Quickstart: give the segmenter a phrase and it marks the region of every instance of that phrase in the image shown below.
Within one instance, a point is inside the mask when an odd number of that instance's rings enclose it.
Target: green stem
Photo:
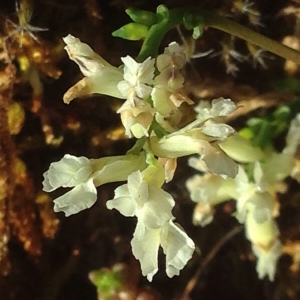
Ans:
[[[204,23],[201,25],[215,28],[245,40],[263,49],[273,53],[281,57],[295,62],[300,65],[300,52],[262,35],[237,23],[220,16],[216,13],[195,8],[178,8],[169,10],[169,15],[167,19],[163,18],[159,23],[155,24],[150,28],[147,36],[145,39],[137,59],[138,61],[142,61],[150,56],[154,57],[157,55],[160,43],[166,33],[173,27],[182,23],[184,15],[188,13],[192,15],[196,18],[203,19]]]
[[[169,15],[167,19],[163,19],[158,23],[153,25],[149,30],[148,34],[143,43],[142,47],[136,61],[143,61],[150,56],[153,57],[157,56],[158,52],[159,46],[163,38],[168,31],[178,24],[182,23],[183,17],[186,10],[185,9],[177,8],[178,9],[173,9],[169,11]]]
[[[265,36],[247,28],[241,25],[214,13],[209,12],[205,12],[203,15],[204,21],[207,26],[215,28],[233,35],[238,37],[258,46],[263,49],[273,53],[281,57],[295,62],[300,65],[300,52],[284,45]]]

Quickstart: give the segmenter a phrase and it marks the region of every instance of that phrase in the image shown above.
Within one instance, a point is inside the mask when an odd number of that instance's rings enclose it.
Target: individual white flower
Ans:
[[[272,219],[274,213],[276,201],[275,197],[275,191],[268,184],[264,179],[264,174],[260,164],[258,162],[255,163],[253,175],[254,182],[251,182],[242,167],[239,168],[239,172],[235,179],[237,187],[237,212],[236,216],[239,221],[243,223],[249,210],[251,211],[257,223],[262,223],[268,220]]]
[[[256,268],[259,278],[259,279],[263,279],[267,275],[270,281],[274,281],[276,270],[276,268],[277,262],[280,257],[282,253],[282,246],[281,241],[277,240],[272,244],[271,248],[266,251],[264,248],[253,245],[252,248],[253,252],[257,258],[257,264]]]
[[[72,190],[60,197],[54,200],[54,212],[64,211],[67,217],[68,216],[90,207],[96,202],[97,196],[97,192],[93,180],[93,170],[89,160],[84,157],[76,157],[68,154],[63,157],[61,161],[52,163],[48,171],[44,173],[43,189],[47,192],[50,192],[60,187],[75,187]]]
[[[134,104],[130,101],[125,101],[122,106],[116,112],[120,114],[122,123],[125,129],[125,135],[129,137],[129,138],[133,137],[140,138],[144,136],[148,136],[148,131],[152,123],[154,114],[155,114],[155,109],[153,109],[149,103],[144,102],[141,100],[136,99]]]
[[[201,176],[197,174],[189,178],[186,182],[186,186],[190,194],[191,199],[195,202],[203,204],[203,205],[208,204],[215,205],[217,204],[235,197],[236,195],[236,187],[235,182],[233,178],[227,178],[225,179],[218,175],[212,174],[205,174]]]
[[[201,154],[201,158],[206,164],[210,171],[217,174],[235,177],[238,171],[238,166],[217,144],[218,137],[209,136],[203,133],[201,128],[193,128],[186,130],[182,129],[178,131],[165,136],[159,140],[156,136],[152,136],[149,140],[147,146],[157,157],[173,158],[195,154]],[[224,137],[220,137],[220,139],[224,139]]]
[[[73,187],[73,189],[54,200],[54,211],[58,212],[63,211],[67,217],[68,216],[80,212],[80,211],[91,207],[97,200],[97,192],[96,187],[109,182],[114,182],[126,180],[127,176],[135,170],[145,168],[145,158],[143,152],[139,155],[134,155],[107,157],[96,159],[88,159],[85,157],[77,157],[67,154],[58,162],[51,163],[49,170],[44,173],[43,190],[47,192],[50,192],[61,187]]]
[[[256,218],[256,214],[254,210],[254,205],[248,211],[245,223],[246,233],[247,238],[251,241],[253,251],[258,260],[256,268],[260,279],[261,279],[267,275],[272,282],[274,280],[276,268],[276,264],[281,254],[281,244],[279,240],[278,241],[279,231],[276,222],[272,219],[267,220],[263,222],[257,222]]]
[[[213,99],[211,103],[207,101],[200,101],[198,105],[195,108],[195,110],[198,114],[196,118],[202,122],[204,122],[209,119],[219,119],[219,117],[223,117],[227,116],[231,113],[236,110],[236,106],[234,102],[230,99],[226,99],[222,97],[217,99]]]
[[[193,225],[207,226],[213,219],[214,215],[214,206],[220,203],[231,199],[235,197],[236,193],[236,187],[235,182],[233,178],[227,178],[225,179],[218,175],[212,174],[205,174],[201,176],[197,174],[189,178],[186,182],[186,186],[190,194],[192,200],[198,204],[194,207],[193,220]],[[194,157],[188,161],[191,166],[190,162],[194,162],[197,163],[197,159]]]
[[[191,105],[194,103],[187,95],[182,88],[182,87],[175,89],[171,90],[166,87],[168,86],[162,85],[156,85],[153,89],[151,95],[151,99],[152,97],[154,107],[157,109],[158,113],[159,113],[164,116],[168,116],[174,114],[182,104],[182,103],[186,102],[187,104]]]
[[[90,176],[93,172],[89,159],[85,157],[77,157],[67,154],[58,162],[51,163],[50,167],[48,171],[44,173],[44,182],[43,180],[44,191],[50,192],[60,187],[73,187],[82,183],[83,182],[87,181]]]
[[[78,65],[81,71],[85,77],[67,91],[64,96],[64,102],[68,103],[75,98],[84,96],[96,93],[99,94],[109,95],[118,98],[124,98],[117,88],[117,84],[122,80],[123,75],[122,70],[111,65],[93,51],[87,44],[83,43],[77,38],[69,34],[63,39],[67,46],[65,48],[71,60],[75,61]]]
[[[123,96],[128,99],[132,100],[136,97],[143,99],[147,98],[150,94],[152,90],[152,87],[155,68],[154,67],[154,60],[149,57],[143,62],[139,63],[129,56],[120,58],[124,64],[124,79],[118,83],[118,89]]]
[[[224,141],[228,137],[234,133],[235,133],[235,130],[230,126],[226,124],[211,123],[207,123],[202,126],[201,131],[205,134],[211,137],[217,138],[220,141]]]
[[[136,216],[138,219],[145,227],[155,229],[160,228],[164,223],[172,218],[172,214],[171,211],[175,204],[173,197],[162,189],[154,185],[150,185],[144,180],[143,175],[140,171],[136,171],[128,176],[128,183],[121,186],[116,189],[114,199],[107,201],[107,209],[116,209],[125,216]]]
[[[176,69],[180,69],[186,64],[187,58],[186,60],[186,55],[183,48],[177,43],[176,42],[172,42],[164,49],[164,53],[159,55],[158,54],[156,65],[157,63],[157,69],[161,72],[171,67],[178,68]]]
[[[214,217],[214,209],[213,205],[209,204],[207,204],[197,203],[197,204],[194,209],[193,216],[193,224],[196,226],[200,226],[204,227],[206,226],[212,222]]]
[[[190,105],[194,103],[187,95],[184,91],[183,86],[184,82],[184,78],[180,71],[180,70],[184,65],[186,61],[186,56],[182,49],[177,43],[173,42],[167,47],[165,49],[164,53],[157,57],[157,68],[160,73],[156,76],[154,80],[156,84],[152,91],[151,96],[153,102],[153,106],[157,109],[158,113],[165,117],[171,116],[176,112],[183,102],[190,104]]]
[[[166,272],[169,278],[179,274],[180,270],[185,266],[192,256],[195,246],[192,240],[188,237],[186,233],[175,224],[174,224],[172,219],[171,219],[159,228],[154,229],[145,227],[142,222],[138,221],[134,236],[131,242],[133,254],[140,262],[143,276],[147,276],[148,281],[152,281],[153,277],[158,272],[158,255],[159,247],[161,246],[166,257]]]

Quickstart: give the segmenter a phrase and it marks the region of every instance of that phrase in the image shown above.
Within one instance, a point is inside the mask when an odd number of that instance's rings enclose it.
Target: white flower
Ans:
[[[158,113],[165,117],[171,116],[176,112],[183,102],[190,104],[194,103],[187,95],[184,91],[183,86],[184,82],[184,78],[180,71],[180,70],[184,65],[186,61],[186,56],[181,47],[177,43],[173,42],[167,47],[165,49],[164,53],[158,56],[156,62],[158,71],[160,72],[155,78],[154,80],[156,84],[152,91],[151,95],[153,102],[154,107],[157,109]]]
[[[237,187],[237,212],[236,216],[239,221],[243,223],[245,220],[248,211],[250,210],[254,218],[257,223],[262,223],[268,220],[272,219],[275,207],[275,193],[269,185],[265,182],[264,178],[264,174],[260,164],[257,162],[254,167],[253,176],[255,182],[250,182],[250,181],[245,171],[240,166],[239,172],[235,179]]]
[[[120,113],[122,123],[125,129],[125,135],[130,138],[133,136],[137,138],[140,138],[144,136],[148,136],[148,131],[152,123],[154,114],[155,114],[155,110],[149,105],[151,104],[136,99],[134,104],[130,101],[125,101],[122,106],[118,109],[117,113]]]
[[[236,131],[230,126],[226,124],[211,123],[207,123],[202,126],[201,131],[205,134],[211,137],[217,138],[220,141],[222,141],[226,139]]]
[[[257,270],[260,280],[267,275],[272,282],[274,280],[276,268],[276,264],[281,254],[281,244],[279,240],[278,241],[279,231],[276,222],[272,219],[267,220],[264,222],[257,222],[254,209],[254,205],[248,211],[245,223],[246,233],[247,238],[251,241],[254,254],[258,257],[257,266]]]
[[[253,252],[257,258],[257,264],[256,268],[259,278],[262,279],[267,275],[270,281],[274,281],[276,270],[276,264],[282,253],[282,245],[280,241],[276,240],[272,245],[270,249],[267,251],[261,247],[254,245],[252,247]]]
[[[92,168],[89,161],[86,157],[77,157],[67,154],[66,154],[61,161],[52,163],[48,171],[43,174],[45,178],[43,184],[44,188],[43,188],[45,192],[50,192],[60,187],[73,187],[87,181],[90,176],[93,172]]]
[[[173,197],[160,188],[161,182],[164,178],[164,169],[158,164],[156,165],[150,165],[143,173],[137,171],[128,176],[128,183],[119,187],[115,191],[115,195],[114,199],[107,202],[107,209],[116,209],[125,216],[136,216],[138,220],[136,229],[131,243],[134,256],[140,261],[143,275],[147,277],[150,282],[154,275],[158,270],[158,263],[157,259],[159,246],[161,245],[166,256],[166,271],[168,276],[172,277],[179,274],[179,272],[186,264],[191,257],[195,247],[190,238],[178,227],[173,222],[173,217],[171,211],[175,203]],[[155,174],[159,177],[163,177],[163,179],[152,178]]]
[[[75,98],[95,93],[109,95],[118,98],[124,98],[117,88],[117,84],[122,80],[122,70],[112,66],[101,57],[94,52],[87,44],[83,43],[77,38],[76,38],[70,34],[63,39],[67,46],[65,48],[71,60],[75,61],[79,66],[81,71],[85,77],[67,91],[64,96],[64,102],[68,103]]]
[[[168,47],[165,48],[164,53],[158,56],[157,59],[157,69],[161,72],[171,67],[175,68],[180,69],[185,65],[186,61],[186,54],[185,54],[183,49],[178,43],[174,42],[171,42]]]
[[[216,117],[225,115],[232,110],[232,102],[228,99],[216,99],[213,103],[213,109],[208,110],[209,117],[197,120],[176,131],[164,136],[163,138],[159,139],[155,136],[152,136],[148,142],[147,146],[153,153],[159,157],[170,158],[174,158],[198,153],[201,154],[201,158],[206,164],[210,171],[217,174],[235,177],[238,171],[238,167],[236,163],[219,147],[219,143],[226,141],[226,139],[234,133],[234,129],[228,125],[220,123],[217,123]]]
[[[214,210],[213,205],[209,204],[207,204],[197,203],[196,207],[194,208],[193,217],[193,223],[195,226],[199,226],[198,225],[203,227],[206,226],[212,222],[214,217]]]
[[[159,140],[156,136],[152,136],[148,142],[147,146],[157,157],[173,158],[195,154],[201,154],[201,158],[206,164],[210,171],[217,174],[235,177],[238,171],[238,166],[217,144],[218,137],[209,136],[202,132],[202,128],[194,128],[185,130],[183,129],[165,136]],[[224,137],[220,137],[222,140]]]
[[[171,90],[170,91],[166,85],[156,85],[153,89],[151,95],[153,102],[154,107],[155,107],[160,114],[164,116],[169,116],[173,114],[178,110],[178,107],[180,107],[182,103],[186,102],[190,105],[194,103],[187,95],[181,87],[176,89]]]
[[[76,186],[70,191],[54,200],[54,212],[60,212],[60,211],[64,212],[66,217],[84,210],[89,208],[96,202],[97,198],[97,191],[92,178],[87,181]]]
[[[137,171],[128,176],[128,183],[121,186],[116,189],[114,199],[107,201],[107,209],[116,209],[125,216],[136,216],[138,219],[145,227],[155,229],[159,228],[167,221],[173,217],[171,211],[175,204],[174,200],[171,195],[154,185],[150,185],[145,181],[141,172]]]
[[[192,256],[195,246],[193,242],[186,234],[183,230],[173,223],[172,218],[161,227],[156,229],[152,229],[146,228],[142,222],[138,221],[134,236],[131,242],[133,254],[141,263],[142,274],[151,282],[153,277],[158,271],[158,252],[160,245],[163,249],[163,251],[166,256],[166,272],[169,278],[179,274],[180,270],[185,266]]]
[[[124,80],[120,81],[118,85],[118,89],[123,96],[128,99],[132,99],[137,96],[141,99],[147,98],[150,94],[152,90],[153,79],[154,75],[154,59],[148,58],[142,63],[137,63],[134,59],[129,56],[121,58],[124,64]]]
[[[96,187],[106,183],[126,180],[127,176],[135,170],[145,168],[145,158],[143,152],[139,156],[135,155],[108,157],[90,160],[84,157],[77,157],[67,154],[58,162],[52,163],[48,171],[44,173],[43,190],[47,192],[50,192],[61,187],[73,187],[73,189],[65,194],[54,200],[54,211],[58,212],[63,211],[67,217],[68,216],[79,212],[92,206],[97,201],[97,192]]]
[[[212,100],[211,104],[207,101],[200,101],[198,105],[195,107],[195,111],[198,113],[197,118],[199,120],[203,122],[204,122],[209,119],[215,119],[219,117],[223,117],[227,116],[231,113],[236,110],[236,106],[234,102],[231,101],[231,99],[226,99],[221,97],[221,98],[216,99]]]
[[[201,176],[197,174],[187,180],[186,186],[190,194],[191,199],[195,202],[200,203],[203,205],[208,204],[215,205],[217,204],[235,197],[236,195],[236,187],[234,179],[230,178],[225,179],[218,175],[212,174],[205,174]]]
[[[76,187],[64,195],[54,200],[54,211],[64,211],[67,217],[68,216],[90,207],[94,204],[97,198],[97,192],[94,184],[92,175],[93,171],[89,160],[84,157],[76,157],[67,154],[58,162],[52,163],[48,171],[44,173],[43,189],[47,192],[50,192],[60,187]]]

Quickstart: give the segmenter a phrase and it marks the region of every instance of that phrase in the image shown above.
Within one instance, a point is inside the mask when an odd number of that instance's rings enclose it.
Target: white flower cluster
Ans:
[[[223,145],[235,132],[233,128],[223,123],[222,119],[236,109],[235,104],[229,99],[222,98],[213,100],[212,104],[205,103],[198,107],[199,114],[197,120],[180,129],[177,127],[182,115],[179,108],[183,102],[190,104],[194,102],[184,93],[184,78],[180,71],[186,62],[186,56],[183,50],[177,43],[173,42],[156,59],[148,57],[144,62],[138,63],[129,56],[121,58],[124,64],[123,69],[111,66],[99,56],[88,46],[69,34],[64,40],[67,45],[66,49],[69,55],[79,66],[82,72],[86,77],[69,90],[65,95],[64,99],[68,104],[73,98],[94,93],[112,95],[126,100],[118,110],[127,136],[139,138],[148,137],[146,145],[146,151],[150,152],[159,158],[175,158],[198,153],[212,172],[226,176],[234,177],[238,171],[238,166],[227,154],[232,148],[229,142]],[[164,133],[163,139],[157,135],[152,125],[155,121]],[[158,75],[155,76],[155,65]],[[111,79],[108,84],[107,77]],[[119,75],[123,72],[122,79]]]
[[[279,231],[276,223],[274,219],[278,214],[278,209],[277,193],[282,191],[283,180],[290,175],[300,182],[299,171],[299,164],[295,156],[300,140],[300,113],[291,123],[290,129],[287,138],[286,148],[280,153],[274,153],[267,157],[258,149],[251,147],[248,142],[240,137],[238,139],[238,145],[235,152],[229,151],[231,156],[241,163],[237,176],[234,178],[225,178],[215,174],[208,173],[204,167],[202,161],[195,157],[190,158],[189,165],[202,172],[202,175],[195,175],[186,182],[192,200],[197,203],[195,208],[193,220],[195,225],[205,226],[213,220],[214,206],[224,201],[232,199],[236,200],[236,211],[234,215],[241,223],[245,224],[246,236],[252,244],[253,253],[258,257],[257,270],[260,279],[266,276],[273,282],[275,275],[277,261],[281,254],[281,243],[279,239]],[[200,119],[208,113],[203,110],[199,110]],[[249,167],[253,166],[253,173],[249,173]],[[247,157],[242,157],[242,153],[247,154]]]
[[[211,103],[203,102],[197,108],[199,118],[182,128],[178,125],[181,118],[180,107],[182,103],[194,104],[184,91],[184,78],[180,71],[186,62],[186,56],[179,45],[173,41],[157,58],[148,58],[143,62],[138,62],[129,56],[121,58],[124,65],[119,68],[112,66],[85,44],[69,34],[64,40],[69,57],[76,62],[85,77],[67,91],[63,100],[68,103],[75,98],[97,93],[112,96],[124,100],[118,111],[127,136],[138,138],[143,144],[138,148],[141,153],[136,153],[136,148],[127,155],[94,159],[65,155],[61,161],[53,163],[44,175],[44,190],[50,192],[60,187],[73,188],[64,195],[54,200],[54,210],[63,212],[68,216],[79,212],[92,206],[97,198],[96,187],[109,182],[128,181],[115,190],[115,197],[107,202],[108,209],[116,209],[126,217],[137,217],[137,225],[131,243],[134,255],[140,262],[143,275],[150,281],[158,270],[158,253],[160,245],[166,257],[166,272],[169,277],[177,275],[190,259],[195,249],[194,243],[179,226],[175,224],[172,210],[175,204],[173,197],[161,188],[164,183],[172,180],[176,167],[178,157],[194,154],[200,154],[202,168],[216,175],[206,175],[221,183],[227,178],[234,186],[234,178],[239,172],[238,164],[233,160],[242,155],[235,151],[236,144],[240,141],[233,128],[223,123],[224,118],[237,108],[230,99],[218,98]],[[198,192],[197,186],[191,188],[193,201],[199,201],[195,194],[204,194],[208,187],[214,185],[214,190],[208,192],[214,194],[218,187],[207,179],[208,185]],[[249,152],[249,157],[257,157],[257,150],[246,144],[243,149]],[[211,196],[206,196],[205,208],[211,211]],[[238,211],[247,220],[244,205]],[[253,200],[253,214],[258,210]]]

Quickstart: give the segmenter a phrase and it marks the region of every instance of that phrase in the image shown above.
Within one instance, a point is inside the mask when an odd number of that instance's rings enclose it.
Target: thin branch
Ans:
[[[217,243],[211,250],[200,265],[194,275],[189,281],[182,295],[179,299],[182,300],[186,300],[190,299],[189,296],[195,287],[198,281],[201,274],[210,262],[215,256],[222,247],[227,242],[234,236],[241,231],[245,227],[242,225],[240,225],[235,227],[230,231],[221,239],[217,242]]]
[[[203,14],[204,20],[204,25],[215,28],[245,40],[253,44],[258,46],[263,49],[273,53],[281,57],[295,62],[300,65],[300,52],[284,45],[267,37],[252,30],[241,25],[226,18],[211,12],[206,12]]]

